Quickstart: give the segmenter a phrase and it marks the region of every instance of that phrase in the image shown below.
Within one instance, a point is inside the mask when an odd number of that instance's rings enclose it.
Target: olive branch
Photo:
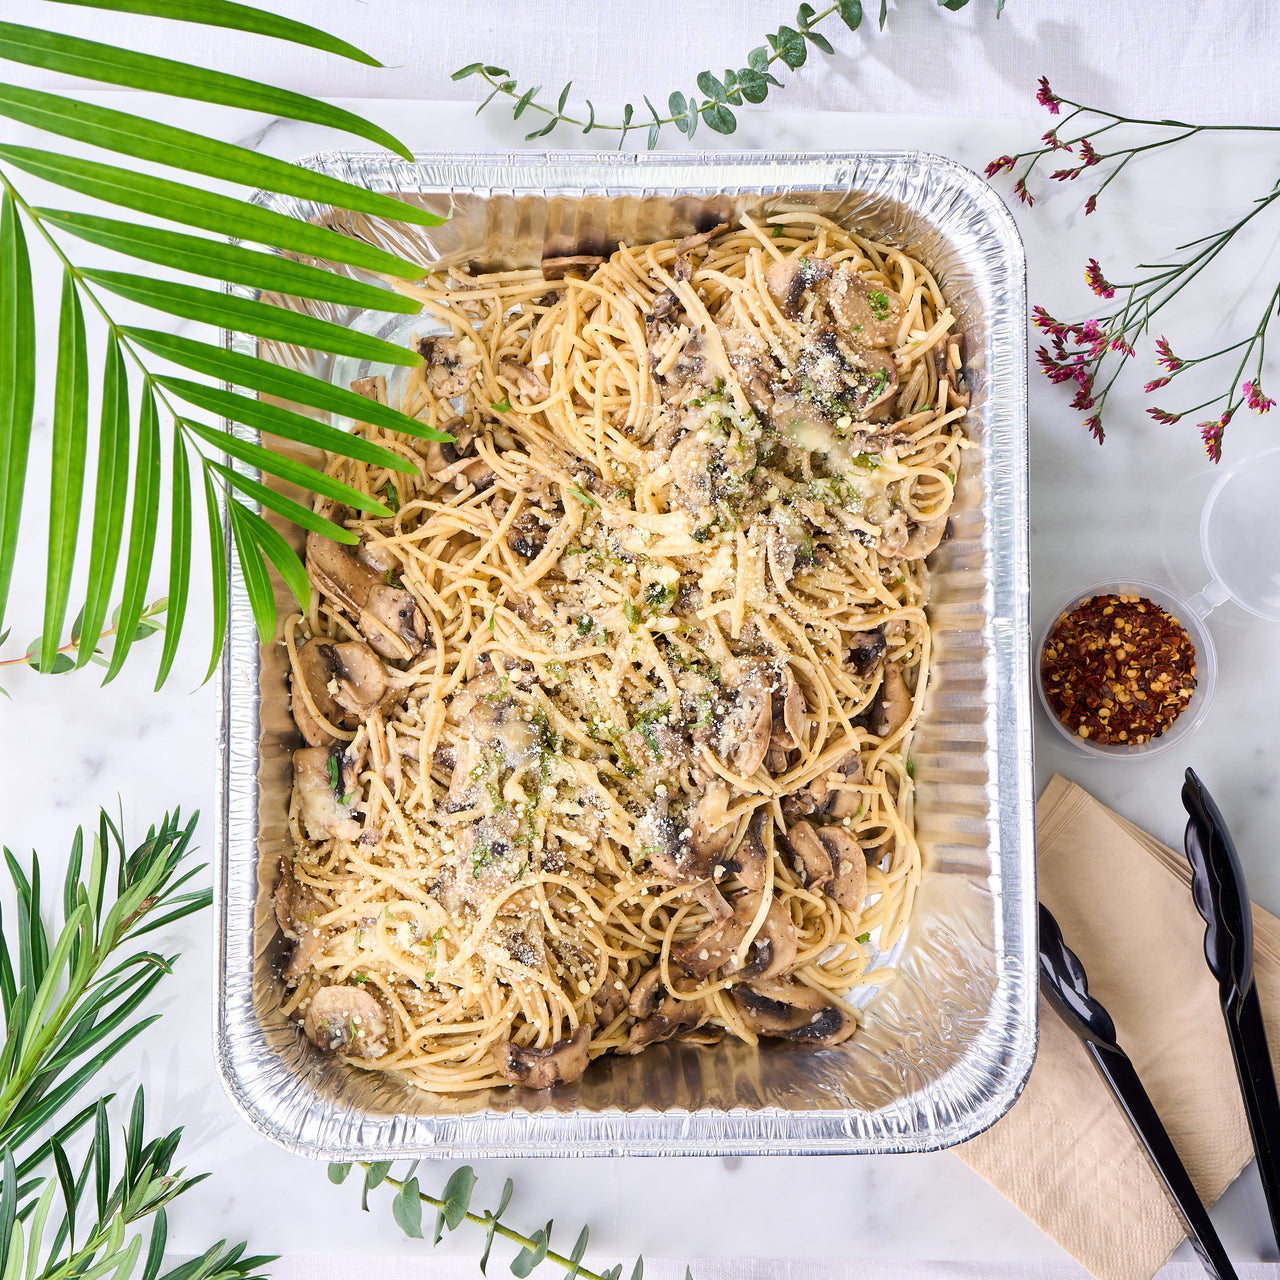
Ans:
[[[548,117],[541,125],[524,136],[526,141],[547,136],[562,124],[579,128],[584,135],[593,132],[619,133],[618,148],[622,149],[630,132],[647,129],[647,148],[656,149],[664,127],[672,125],[687,138],[692,140],[700,121],[719,134],[734,134],[738,123],[733,107],[764,102],[772,88],[786,87],[770,69],[779,63],[794,72],[806,64],[810,46],[831,57],[837,52],[828,37],[815,29],[827,19],[837,15],[849,31],[857,31],[864,17],[862,0],[837,0],[818,11],[809,2],[799,5],[794,26],[782,25],[748,54],[747,65],[736,70],[727,69],[718,77],[707,69],[697,74],[696,84],[703,97],[675,90],[669,93],[665,115],[644,95],[648,118],[629,101],[624,105],[620,122],[608,123],[598,120],[594,103],[585,99],[586,118],[565,113],[573,82],[564,84],[554,108],[537,101],[542,85],[524,89],[507,69],[477,61],[452,72],[453,81],[479,76],[492,90],[479,106],[476,115],[501,96],[512,103],[512,118],[518,120],[527,110]],[[937,0],[937,6],[954,12],[965,7],[969,0]],[[889,15],[889,0],[879,0],[879,27],[883,30]],[[1006,0],[996,0],[997,16],[1003,9]]]
[[[497,1209],[472,1212],[471,1201],[478,1179],[471,1166],[460,1166],[451,1173],[439,1198],[422,1191],[416,1175],[420,1163],[414,1160],[401,1178],[390,1177],[394,1162],[360,1162],[365,1174],[361,1193],[361,1209],[368,1212],[368,1194],[383,1184],[397,1189],[392,1204],[392,1215],[407,1237],[424,1239],[422,1224],[423,1205],[437,1210],[432,1245],[440,1244],[446,1229],[454,1232],[464,1221],[485,1229],[485,1246],[479,1261],[480,1274],[485,1275],[496,1235],[521,1246],[509,1264],[511,1273],[522,1279],[547,1260],[568,1271],[568,1280],[621,1280],[623,1263],[598,1273],[582,1266],[589,1238],[589,1228],[584,1225],[568,1255],[550,1249],[553,1221],[527,1236],[501,1222],[515,1189],[512,1180],[506,1178]],[[343,1184],[353,1167],[351,1163],[330,1163],[328,1170],[330,1182]],[[636,1259],[629,1280],[643,1280],[643,1257]],[[685,1280],[694,1280],[687,1266]]]
[[[117,321],[107,299],[124,299],[163,314],[276,342],[395,365],[417,364],[419,357],[401,347],[289,308],[290,297],[406,314],[419,306],[384,286],[386,280],[417,277],[422,267],[360,239],[191,183],[48,149],[0,144],[0,624],[2,628],[16,560],[34,417],[36,368],[35,290],[60,288],[43,626],[23,658],[43,673],[75,669],[91,661],[109,630],[116,634],[104,680],[115,678],[157,606],[146,606],[166,488],[170,499],[167,617],[156,687],[169,677],[183,627],[192,576],[193,509],[203,497],[213,583],[212,674],[226,635],[227,527],[263,641],[273,635],[277,614],[267,568],[270,563],[304,608],[310,594],[304,566],[284,538],[257,511],[260,504],[302,527],[350,543],[355,536],[243,471],[259,471],[380,517],[392,514],[380,501],[225,429],[226,419],[271,436],[404,472],[411,463],[304,411],[343,415],[422,438],[441,438],[424,424],[321,379],[209,341]],[[51,93],[0,82],[0,115],[60,138],[177,171],[409,223],[437,226],[442,218],[396,199],[189,130]],[[383,129],[341,108],[245,78],[57,32],[0,21],[0,59],[91,80],[342,129],[409,158],[406,147]],[[57,0],[61,3],[253,32],[375,66],[376,59],[324,31],[228,0]],[[19,173],[188,231],[34,204],[19,188]],[[212,287],[131,271],[77,265],[68,238],[192,279],[216,282]],[[91,523],[83,518],[88,481],[91,389],[100,403]],[[84,601],[68,642],[64,640],[76,558],[87,561]],[[86,314],[102,332],[101,376],[91,376]],[[47,279],[33,275],[31,237],[43,250]],[[225,293],[222,281],[249,287],[256,298]],[[245,466],[238,471],[221,460],[224,452]],[[302,406],[288,409],[261,396]]]

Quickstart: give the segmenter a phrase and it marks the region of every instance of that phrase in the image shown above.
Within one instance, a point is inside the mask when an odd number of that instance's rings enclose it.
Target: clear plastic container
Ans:
[[[1203,617],[1214,607],[1203,592],[1197,599],[1200,607],[1157,584],[1137,579],[1120,579],[1096,584],[1074,593],[1056,609],[1039,637],[1035,653],[1035,681],[1041,704],[1055,730],[1078,751],[1088,756],[1119,759],[1149,758],[1183,742],[1199,725],[1207,712],[1216,683],[1216,651]],[[1144,743],[1124,744],[1101,744],[1082,738],[1059,720],[1049,703],[1044,686],[1041,665],[1044,649],[1050,635],[1062,616],[1080,604],[1096,596],[1109,594],[1142,596],[1156,604],[1184,627],[1196,650],[1196,687],[1188,704],[1168,730]]]

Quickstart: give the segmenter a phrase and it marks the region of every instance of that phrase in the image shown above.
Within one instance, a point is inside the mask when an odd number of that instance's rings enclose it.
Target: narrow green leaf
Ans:
[[[121,331],[145,349],[194,371],[267,394],[427,440],[448,440],[452,438],[407,415],[328,382],[269,361],[175,335],[152,330],[125,328]],[[247,419],[236,418],[250,425],[256,425]]]
[[[542,86],[536,85],[524,93],[516,104],[513,110],[513,118],[518,119],[533,100]]]
[[[140,1280],[157,1280],[167,1241],[167,1214],[163,1207],[157,1211],[154,1219],[144,1268]]]
[[[105,1102],[100,1099],[95,1112],[95,1131],[92,1149],[95,1160],[95,1185],[98,1214],[100,1220],[105,1219],[111,1180],[111,1146],[110,1127],[108,1123]]]
[[[407,1237],[417,1239],[422,1239],[422,1228],[421,1224],[422,1208],[418,1181],[415,1177],[406,1180],[392,1204],[393,1217]]]
[[[350,1162],[346,1163],[330,1162],[327,1168],[328,1180],[335,1185],[340,1185],[345,1181],[351,1170],[352,1166]]]
[[[0,22],[0,56],[6,60],[128,88],[228,106],[336,128],[377,143],[411,161],[413,153],[387,131],[353,113],[309,97],[238,76],[61,33]]]
[[[154,689],[159,690],[167,679],[175,657],[186,610],[191,578],[192,536],[191,480],[185,442],[179,424],[175,420],[173,434],[173,470],[171,488],[170,572],[168,602],[168,619],[164,646]]]
[[[565,1280],[574,1280],[580,1271],[581,1260],[585,1254],[589,1236],[589,1227],[584,1226],[569,1256],[572,1267]]]
[[[182,419],[183,425],[212,446],[246,462],[264,472],[292,482],[314,493],[321,494],[379,517],[389,517],[393,511],[374,497],[345,484],[331,476],[225,431],[218,430],[188,419]],[[359,540],[355,534],[340,529],[333,536],[339,541],[355,543]]]
[[[470,1206],[471,1199],[477,1179],[473,1169],[469,1166],[464,1165],[455,1170],[446,1183],[442,1196],[445,1203],[443,1211],[446,1223],[450,1231],[456,1230],[463,1220]]]
[[[164,312],[216,327],[245,332],[264,338],[377,362],[408,366],[420,364],[422,358],[414,351],[344,326],[296,312],[290,309],[196,286],[115,271],[83,270],[81,275],[113,293]]]
[[[325,31],[294,20],[227,0],[53,0],[57,3],[158,17],[173,21],[180,21],[220,27],[272,37],[330,53],[375,67],[382,67],[381,63],[370,55]]]
[[[0,1180],[0,1275],[7,1273],[10,1254],[15,1245],[14,1232],[17,1215],[18,1183],[12,1148],[7,1145],[3,1151],[2,1164],[3,1176]]]
[[[889,0],[880,0],[879,21],[879,29],[883,30],[887,21]]]
[[[98,460],[93,524],[90,547],[90,565],[77,665],[82,667],[90,660],[101,636],[107,612],[119,557],[127,494],[126,476],[130,451],[128,385],[122,354],[115,334],[107,334],[98,448]]]
[[[220,511],[219,493],[207,468],[203,474],[210,550],[213,617],[213,636],[210,663],[205,676],[207,682],[216,669],[225,641],[229,608],[226,535]]]
[[[643,1280],[644,1267],[642,1257],[638,1257],[632,1272],[630,1280]]]
[[[317,532],[338,542],[350,545],[358,544],[359,538],[354,532],[339,527],[310,509],[256,481],[212,460],[207,460],[206,465],[214,470],[237,489],[269,509],[277,512],[293,523],[308,530]],[[300,601],[305,610],[309,588],[305,588]]]
[[[11,190],[6,188],[0,208],[0,624],[3,620],[17,554],[17,542],[33,420],[36,358],[33,291],[27,244]]]
[[[194,406],[266,433],[403,473],[413,473],[419,468],[401,456],[369,441],[364,436],[347,432],[293,411],[282,409],[251,397],[183,379],[162,376],[156,378],[156,383]]]
[[[487,1266],[496,1232],[497,1218],[491,1213],[486,1213],[486,1220],[487,1226],[484,1247],[479,1260],[479,1269],[482,1276],[487,1276]]]
[[[59,210],[39,209],[39,216],[80,238],[134,258],[192,274],[251,286],[258,290],[349,305],[377,311],[416,314],[421,304],[402,294],[280,256],[170,230]]]
[[[41,667],[51,668],[57,653],[68,604],[73,563],[81,509],[87,447],[88,390],[87,349],[84,322],[75,281],[69,269],[64,271],[55,390],[52,442],[49,544]]]
[[[505,1211],[509,1204],[514,1190],[514,1184],[512,1179],[508,1177],[505,1181],[498,1208],[495,1212],[495,1218],[500,1218]]]
[[[232,497],[228,497],[227,508],[242,574],[262,643],[269,644],[274,638],[277,617],[274,596],[265,560],[270,557],[305,612],[308,604],[309,586],[304,567],[278,533],[260,517]]]
[[[143,386],[139,419],[139,441],[134,476],[130,532],[119,624],[110,664],[102,683],[109,683],[118,674],[131,647],[144,604],[153,558],[160,500],[159,489],[161,466],[158,412],[153,391],[149,386]]]
[[[242,239],[403,278],[418,278],[424,268],[386,252],[362,240],[228,196],[219,195],[190,185],[95,161],[44,150],[6,145],[0,147],[0,158],[37,177],[95,199],[232,238]]]
[[[288,194],[380,217],[431,226],[439,225],[447,219],[400,199],[351,184],[303,166],[116,109],[19,86],[0,84],[0,114],[53,134],[89,143],[102,149],[247,186]]]
[[[484,64],[480,62],[476,62],[455,70],[451,75],[451,80],[458,81],[467,78],[484,70]]]

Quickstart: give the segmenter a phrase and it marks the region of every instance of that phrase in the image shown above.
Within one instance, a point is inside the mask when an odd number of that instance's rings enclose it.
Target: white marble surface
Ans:
[[[509,1218],[531,1229],[554,1215],[566,1228],[589,1222],[599,1257],[796,1259],[793,1275],[837,1273],[804,1268],[805,1260],[884,1260],[864,1276],[985,1275],[1082,1275],[1058,1248],[950,1154],[912,1157],[481,1162],[481,1203],[491,1203],[508,1173],[518,1184]],[[208,613],[206,575],[198,568],[188,637],[167,691],[150,692],[157,651],[139,653],[112,685],[100,689],[93,671],[50,680],[13,666],[0,677],[13,699],[0,705],[0,838],[20,852],[35,845],[56,864],[77,822],[92,820],[99,802],[120,811],[136,836],[163,806],[215,809],[213,689],[199,686]],[[291,1255],[281,1274],[315,1277],[373,1273],[349,1256],[425,1258],[428,1247],[402,1239],[384,1202],[370,1217],[359,1214],[356,1187],[331,1188],[322,1166],[288,1156],[257,1137],[235,1114],[215,1077],[210,1044],[212,937],[205,917],[165,941],[184,956],[160,989],[164,1018],[110,1068],[113,1089],[146,1083],[155,1125],[186,1125],[185,1163],[214,1176],[174,1206],[172,1251],[196,1252],[218,1237],[248,1238],[253,1250]],[[1157,427],[1143,415],[1139,383],[1152,356],[1146,348],[1109,413],[1111,437],[1102,449],[1090,439],[1058,390],[1033,377],[1031,390],[1033,611],[1037,622],[1073,588],[1117,573],[1167,577],[1161,558],[1161,516],[1180,483],[1203,484],[1210,473],[1193,426]],[[1187,762],[1198,767],[1230,818],[1256,899],[1280,911],[1280,870],[1272,856],[1272,835],[1280,826],[1280,794],[1271,762],[1280,746],[1280,685],[1274,674],[1280,627],[1223,611],[1211,619],[1221,667],[1214,706],[1185,752],[1143,763],[1097,764],[1067,752],[1038,720],[1038,779],[1060,770],[1167,841],[1180,833],[1179,776]],[[1261,186],[1262,150],[1221,142],[1187,153],[1176,168],[1151,166],[1086,223],[1075,191],[1016,212],[1028,250],[1031,298],[1072,317],[1089,308],[1080,268],[1093,255],[1120,274],[1145,254],[1204,232]],[[732,145],[743,148],[926,147],[979,168],[993,155],[1027,145],[1045,126],[1031,105],[1021,120],[996,122],[784,112],[747,116]],[[474,118],[465,106],[384,102],[355,103],[420,149],[519,146],[519,133],[498,117]],[[233,116],[231,112],[168,108],[168,114],[289,157],[339,143],[315,129]],[[1265,240],[1249,264],[1211,284],[1167,326],[1183,347],[1233,321],[1238,294],[1265,256]],[[1239,1260],[1267,1258],[1265,1212],[1255,1180],[1247,1174],[1213,1212],[1229,1248]],[[23,620],[0,656],[12,656],[39,628],[41,569],[34,554],[19,566],[11,616]],[[1227,435],[1229,459],[1263,448],[1273,437],[1267,420],[1241,416]],[[25,513],[27,546],[38,547],[48,502],[37,463]],[[434,1254],[475,1258],[479,1234],[463,1230]],[[46,379],[57,293],[41,299]],[[787,1274],[782,1268],[744,1263],[716,1275]],[[1175,526],[1198,518],[1193,495],[1172,508]],[[689,1212],[659,1212],[673,1186]],[[0,139],[26,142],[27,131],[0,122]],[[47,446],[48,422],[40,419],[36,453]],[[447,1171],[428,1166],[425,1181],[442,1183]],[[378,1263],[390,1275],[407,1265]]]

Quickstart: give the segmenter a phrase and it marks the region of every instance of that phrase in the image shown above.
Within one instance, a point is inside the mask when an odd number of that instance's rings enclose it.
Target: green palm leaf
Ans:
[[[183,425],[206,442],[262,471],[339,502],[382,518],[389,517],[394,513],[375,498],[343,483],[335,478],[233,434],[215,429],[198,422],[183,419]],[[323,532],[338,541],[353,544],[359,540],[355,533],[331,524]]]
[[[353,532],[338,526],[326,518],[280,493],[216,461],[207,460],[206,465],[215,471],[234,487],[267,508],[277,512],[302,528],[319,533],[336,541],[352,545],[360,540]],[[306,592],[298,598],[305,609]],[[297,560],[296,554],[288,547],[291,559]],[[287,547],[282,539],[281,545]]]
[[[424,268],[353,237],[235,199],[207,192],[198,188],[114,166],[44,150],[0,145],[0,157],[28,173],[95,199],[215,233],[404,278],[420,277]]]
[[[267,35],[328,52],[375,67],[382,67],[381,63],[370,55],[324,31],[297,21],[226,0],[53,0],[62,4],[158,17]]]
[[[164,312],[209,325],[244,332],[263,338],[378,362],[412,366],[422,361],[416,352],[350,328],[281,307],[209,289],[128,273],[82,269],[80,275],[117,295]]]
[[[35,355],[34,302],[28,249],[11,190],[6,189],[0,209],[0,626],[3,622],[13,570],[34,411]]]
[[[127,495],[127,472],[130,448],[128,382],[118,339],[110,332],[107,337],[98,450],[98,462],[93,521],[90,548],[90,566],[77,661],[77,666],[84,666],[92,658],[104,626],[119,557]]]
[[[274,637],[276,614],[274,599],[264,557],[266,553],[258,534],[260,526],[272,534],[276,533],[267,523],[232,498],[228,498],[227,510],[245,586],[262,644],[269,644]],[[281,558],[286,566],[290,558],[302,573],[302,581],[290,584],[305,611],[308,588],[305,571],[285,543],[286,555]],[[277,563],[277,569],[285,577],[285,570]]]
[[[175,658],[189,594],[192,554],[191,478],[185,443],[179,425],[175,422],[172,443],[173,458],[171,512],[170,571],[165,640],[155,686],[158,691],[167,678]]]
[[[157,384],[194,406],[265,433],[403,473],[413,473],[417,467],[399,455],[371,442],[359,435],[351,434],[301,414],[219,388],[174,377],[158,376]],[[218,448],[226,447],[223,440]]]
[[[115,85],[217,104],[337,128],[374,142],[412,160],[412,153],[389,132],[350,112],[306,96],[240,77],[77,37],[9,23],[0,23],[0,57],[6,60]]]
[[[213,637],[211,656],[205,680],[210,679],[216,669],[225,641],[228,617],[228,578],[226,533],[221,516],[218,491],[207,468],[202,474],[208,524],[212,581]]]
[[[40,669],[50,671],[55,663],[69,598],[71,574],[82,502],[87,446],[88,388],[88,356],[83,317],[74,278],[69,270],[64,272],[54,404],[48,569]]]
[[[125,327],[121,332],[141,347],[187,368],[259,392],[427,440],[452,440],[450,436],[396,410],[361,396],[354,392],[267,360],[163,332]]]
[[[126,557],[126,572],[116,639],[104,683],[110,682],[118,673],[132,645],[145,602],[145,595],[153,557],[159,506],[159,487],[161,464],[158,412],[153,391],[149,386],[143,386],[139,419],[139,444],[135,468],[129,545]]]
[[[420,304],[397,292],[273,254],[154,227],[56,210],[38,209],[39,216],[82,239],[135,258],[191,274],[248,285],[255,289],[380,311],[410,314],[420,311]]]
[[[238,146],[122,111],[29,88],[0,83],[0,114],[54,134],[91,144],[106,150],[251,187],[258,187],[385,218],[432,226],[440,224],[446,219],[394,197],[351,184],[310,169]]]

